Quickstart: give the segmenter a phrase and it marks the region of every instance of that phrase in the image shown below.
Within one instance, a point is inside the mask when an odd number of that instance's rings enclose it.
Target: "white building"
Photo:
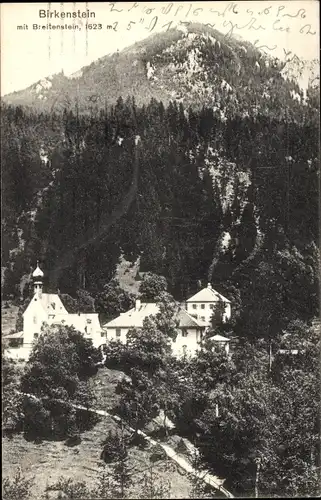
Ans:
[[[209,326],[210,324],[211,317],[216,306],[221,302],[224,304],[225,308],[223,315],[223,320],[224,322],[231,318],[231,302],[226,298],[213,289],[210,283],[208,283],[207,287],[202,289],[186,301],[186,309],[189,314],[194,317],[200,320],[206,322]]]
[[[33,279],[34,294],[28,306],[23,314],[23,331],[7,336],[6,339],[17,339],[22,341],[22,345],[17,349],[10,349],[10,355],[17,357],[27,358],[31,350],[34,343],[38,339],[41,334],[41,330],[44,324],[53,325],[62,324],[60,325],[72,326],[78,331],[84,334],[85,338],[91,339],[97,348],[102,344],[101,330],[98,313],[89,313],[69,314],[62,302],[58,294],[43,293],[43,282],[44,274],[38,265],[32,275]]]
[[[231,317],[231,302],[213,289],[210,284],[208,286],[186,301],[186,309],[180,308],[178,316],[179,321],[177,338],[172,345],[173,353],[178,356],[185,354],[192,355],[199,349],[205,333],[211,325],[210,320],[215,307],[219,302],[223,302],[225,309],[223,315],[223,322]],[[132,328],[138,329],[142,328],[144,319],[149,316],[156,315],[159,311],[158,305],[154,303],[143,303],[138,299],[134,307],[126,312],[121,314],[113,320],[103,325],[103,329],[106,333],[106,341],[119,339],[122,343],[126,343],[128,330]],[[212,339],[228,353],[230,339],[215,334]]]
[[[105,341],[115,340],[119,340],[125,344],[127,340],[127,332],[132,328],[139,329],[143,327],[143,322],[146,317],[153,316],[159,313],[159,306],[155,303],[143,303],[139,300],[136,300],[135,307],[124,313],[122,313],[115,319],[107,323],[102,327],[105,332]],[[206,329],[206,325],[202,322],[190,316],[185,309],[180,309],[178,313],[178,334],[176,339],[172,345],[173,353],[179,355],[187,354],[192,355],[199,347],[204,333]]]
[[[8,351],[9,356],[27,359],[34,344],[41,334],[43,325],[64,325],[73,327],[84,334],[85,338],[91,339],[95,347],[99,347],[111,340],[119,340],[126,344],[128,330],[132,328],[142,329],[145,317],[154,316],[160,311],[158,305],[154,303],[143,303],[137,299],[134,307],[101,327],[97,313],[87,313],[69,314],[62,302],[58,294],[43,293],[43,282],[44,274],[38,265],[33,274],[34,294],[27,308],[23,314],[23,331],[5,337],[21,343],[21,347]],[[178,356],[187,355],[194,355],[200,347],[205,334],[211,325],[210,320],[214,309],[218,302],[223,302],[225,306],[225,311],[223,315],[224,322],[231,317],[231,305],[230,301],[211,288],[210,283],[208,286],[186,301],[186,310],[182,306],[178,312],[178,334],[176,340],[172,344],[173,354]],[[228,353],[229,349],[229,339],[215,334],[212,339]]]

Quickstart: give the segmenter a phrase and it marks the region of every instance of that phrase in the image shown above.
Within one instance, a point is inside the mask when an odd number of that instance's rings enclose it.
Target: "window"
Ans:
[[[55,309],[56,305],[55,303],[51,303],[52,309],[56,310]]]
[[[37,318],[35,315],[33,318],[33,323],[36,324],[37,324]]]
[[[201,304],[201,309],[205,309],[205,304]]]
[[[85,320],[87,321],[87,324],[91,324],[92,322],[92,320],[90,319]]]
[[[101,337],[105,337],[105,332],[103,331],[101,331]]]
[[[121,328],[116,328],[116,337],[120,337],[121,335]]]
[[[182,337],[187,337],[188,333],[186,330],[182,330]]]
[[[205,317],[203,315],[201,318],[202,321],[205,321]]]
[[[39,333],[34,333],[34,336],[33,336],[35,340],[39,338]]]
[[[214,304],[210,304],[210,306],[209,306],[212,311],[214,308]]]
[[[197,309],[197,304],[193,304],[192,308],[193,306],[193,309]]]

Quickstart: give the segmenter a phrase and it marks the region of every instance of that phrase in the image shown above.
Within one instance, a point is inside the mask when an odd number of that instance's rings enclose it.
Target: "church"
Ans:
[[[37,262],[37,266],[32,274],[33,284],[33,296],[31,300],[23,314],[23,331],[7,336],[6,338],[19,341],[21,348],[17,350],[16,355],[22,357],[26,358],[30,352],[34,342],[38,339],[41,334],[41,330],[44,324],[72,326],[78,331],[84,334],[85,338],[91,339],[95,347],[99,347],[102,344],[101,339],[101,330],[98,313],[85,313],[71,314],[67,311],[58,294],[44,293],[43,288],[44,274]],[[14,349],[9,351],[11,355],[15,351]]]
[[[38,264],[32,274],[33,286],[33,296],[23,314],[23,330],[5,337],[10,341],[14,341],[18,349],[8,349],[7,354],[11,357],[28,359],[33,346],[41,334],[43,325],[57,325],[72,326],[78,331],[84,334],[85,338],[91,339],[94,346],[98,348],[112,340],[119,340],[125,344],[128,330],[132,328],[142,329],[144,318],[159,313],[158,305],[154,303],[143,303],[137,298],[135,307],[126,312],[122,313],[116,318],[102,326],[100,324],[98,313],[68,313],[58,294],[43,292],[44,274]],[[178,335],[172,345],[173,354],[179,357],[183,355],[194,355],[201,345],[205,335],[211,327],[211,317],[216,306],[220,302],[222,306],[222,321],[228,321],[231,316],[231,304],[229,300],[213,289],[209,283],[207,287],[202,289],[180,306],[178,317]],[[216,334],[209,337],[228,352],[230,339]]]

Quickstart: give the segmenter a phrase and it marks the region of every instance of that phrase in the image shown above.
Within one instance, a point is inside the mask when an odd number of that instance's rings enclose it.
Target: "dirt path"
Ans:
[[[161,447],[169,458],[172,460],[187,473],[192,474],[202,480],[207,484],[211,486],[221,493],[227,498],[234,498],[234,496],[223,486],[224,480],[209,473],[200,472],[195,469],[184,457],[180,455],[170,446],[157,441],[153,439],[142,431],[138,429],[137,433],[145,438],[150,443]],[[93,409],[80,405],[71,404],[76,409],[84,410],[104,417],[108,417],[113,419],[120,424],[124,421],[121,418],[104,410]],[[23,394],[34,399],[37,399],[33,394]],[[127,429],[135,433],[135,430],[126,424]]]
[[[171,447],[167,445],[154,440],[142,431],[138,430],[138,434],[142,436],[149,442],[153,445],[158,445],[165,451],[166,455],[178,465],[186,472],[194,475],[223,494],[228,498],[235,498],[227,489],[223,487],[224,479],[219,478],[209,473],[200,472],[193,468],[193,467],[184,457],[180,455]],[[123,420],[119,417],[111,414],[106,411],[102,410],[89,409],[79,405],[73,405],[75,408],[89,411],[98,415],[112,418],[120,424]],[[135,430],[129,426],[126,427],[132,432]]]

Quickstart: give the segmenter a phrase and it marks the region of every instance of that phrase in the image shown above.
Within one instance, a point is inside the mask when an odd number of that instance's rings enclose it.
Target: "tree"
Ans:
[[[171,342],[170,338],[164,335],[157,326],[154,318],[148,317],[143,320],[143,328],[139,330],[137,329],[130,329],[127,334],[126,350],[124,354],[127,359],[125,361],[127,366],[138,367],[149,373],[153,374],[166,363],[166,359],[171,353]]]
[[[320,468],[320,430],[319,426],[320,418],[320,393],[318,389],[319,375],[319,360],[320,338],[318,330],[298,320],[290,323],[282,336],[278,345],[274,346],[275,353],[272,368],[272,377],[275,385],[279,390],[279,398],[274,402],[275,422],[279,421],[277,428],[278,432],[274,432],[271,447],[275,452],[270,470],[262,469],[261,480],[264,488],[270,479],[271,469],[273,470],[275,489],[281,487],[285,494],[296,496],[318,496],[320,492],[319,472]]]
[[[220,383],[225,382],[228,384],[235,372],[235,365],[223,349],[215,350],[216,343],[210,339],[206,339],[201,348],[191,360],[172,360],[170,372],[172,377],[168,376],[173,400],[173,410],[175,417],[174,421],[176,425],[183,433],[192,437],[199,431],[200,433],[199,420],[204,411],[208,408],[213,391]]]
[[[145,302],[152,302],[157,300],[162,292],[166,292],[167,288],[167,282],[165,278],[156,274],[150,273],[146,273],[143,278],[141,282],[140,287],[141,300]]]
[[[204,349],[196,358],[194,386],[206,388],[206,397],[202,412],[196,417],[197,429],[200,434],[199,447],[203,459],[219,474],[232,481],[232,487],[237,492],[252,495],[256,486],[260,495],[285,496],[297,496],[318,493],[318,474],[320,450],[318,424],[320,416],[319,411],[320,398],[317,381],[318,351],[318,335],[301,322],[294,322],[281,340],[274,340],[274,360],[270,371],[268,347],[266,341],[239,344],[229,365],[217,364],[218,359],[213,359],[213,366],[207,353]],[[182,411],[186,413],[186,421],[190,422],[186,406],[182,405]],[[257,477],[257,463],[259,459],[261,466]]]
[[[152,379],[138,368],[132,368],[130,372],[131,376],[131,380],[124,379],[118,383],[116,390],[117,393],[121,395],[121,399],[116,409],[120,416],[125,419],[134,430],[136,435],[138,430],[143,429],[147,424],[149,422],[159,414],[160,409],[159,398]]]
[[[70,313],[79,313],[77,312],[86,313],[91,313],[95,312],[95,301],[93,297],[85,290],[76,290],[75,297],[72,297],[68,294],[62,294],[61,299],[69,314]]]
[[[74,409],[73,404],[88,406],[92,405],[93,397],[87,381],[97,370],[96,365],[101,359],[101,353],[92,344],[91,340],[86,339],[72,327],[58,326],[45,327],[38,341],[33,348],[26,366],[21,383],[22,392],[31,395],[25,397],[24,405],[25,417],[25,430],[32,433],[36,436],[43,437],[51,434],[62,437],[69,436],[78,431],[81,425],[80,413]]]
[[[241,296],[242,310],[237,325],[238,334],[248,338],[263,338],[272,339],[284,329],[290,321],[300,318],[305,321],[310,320],[316,314],[317,306],[317,272],[316,255],[310,255],[306,252],[291,244],[281,229],[271,242],[267,237],[261,248],[252,260],[247,258],[236,270],[233,276],[234,283],[242,283]],[[303,289],[307,290],[305,294],[299,292]],[[260,302],[256,298],[260,296]]]
[[[119,459],[112,465],[113,485],[112,492],[113,490],[113,498],[118,498],[123,499],[127,498],[128,491],[133,482],[131,472],[128,465],[128,457],[122,454]]]
[[[162,481],[158,485],[157,476],[154,471],[154,467],[151,465],[148,470],[144,472],[143,477],[141,481],[142,485],[142,489],[140,498],[147,499],[157,499],[170,498],[171,486],[170,481]]]
[[[2,347],[2,409],[3,429],[10,432],[20,430],[23,420],[22,401],[22,397],[19,391],[19,378],[20,374],[16,363],[5,355],[3,344]]]
[[[233,478],[233,487],[238,491],[253,492],[255,475],[255,459],[268,449],[273,419],[271,409],[272,389],[271,384],[252,374],[240,383],[232,387],[224,382],[217,385],[212,392],[207,407],[198,420],[199,427],[202,431],[200,442],[200,450],[204,459],[211,464],[214,470],[228,478]]]
[[[20,303],[17,316],[15,328],[17,332],[23,330],[23,314],[27,308],[30,302],[30,297],[27,297]]]
[[[226,307],[224,301],[220,298],[219,298],[214,307],[212,315],[210,320],[211,322],[212,328],[213,330],[223,322],[223,319]]]
[[[192,456],[192,464],[193,468],[196,473],[189,474],[189,479],[192,485],[189,496],[189,498],[213,498],[215,495],[215,490],[210,486],[204,482],[204,478],[207,474],[207,470],[204,471],[204,465],[201,460],[201,458],[198,452],[197,448],[194,447],[194,450]]]
[[[159,311],[155,316],[154,319],[157,328],[165,337],[175,341],[177,336],[179,323],[178,312],[179,314],[179,304],[174,300],[173,296],[165,291],[159,293],[158,297],[156,298]]]
[[[124,431],[123,424],[121,424],[120,432],[110,433],[103,444],[104,446],[102,454],[103,459],[108,462],[112,462],[111,468],[112,470],[112,477],[109,486],[109,493],[113,494],[112,498],[127,498],[128,490],[133,483],[132,472],[129,467],[128,450],[127,446],[128,436],[126,439]],[[103,482],[100,482],[100,486],[102,486]]]
[[[159,297],[159,311],[156,315],[145,318],[141,329],[131,329],[127,334],[126,348],[122,352],[122,365],[130,376],[132,380],[124,379],[117,385],[117,392],[122,395],[118,410],[123,417],[132,424],[136,431],[142,428],[163,410],[164,414],[164,426],[167,433],[166,417],[172,417],[173,400],[168,383],[171,373],[169,365],[171,359],[172,341],[177,336],[177,327],[176,314],[178,310],[177,305],[171,296],[166,292],[162,292]]]
[[[134,295],[128,292],[121,287],[118,280],[114,278],[108,284],[103,287],[103,291],[98,294],[95,299],[95,307],[96,311],[100,314],[103,321],[111,320],[117,316],[122,312],[124,312],[133,307],[134,303]]]
[[[101,457],[106,463],[112,462],[120,457],[123,452],[127,457],[127,450],[124,444],[124,438],[123,434],[119,434],[117,431],[113,433],[110,429],[107,437],[103,443],[103,449]]]

